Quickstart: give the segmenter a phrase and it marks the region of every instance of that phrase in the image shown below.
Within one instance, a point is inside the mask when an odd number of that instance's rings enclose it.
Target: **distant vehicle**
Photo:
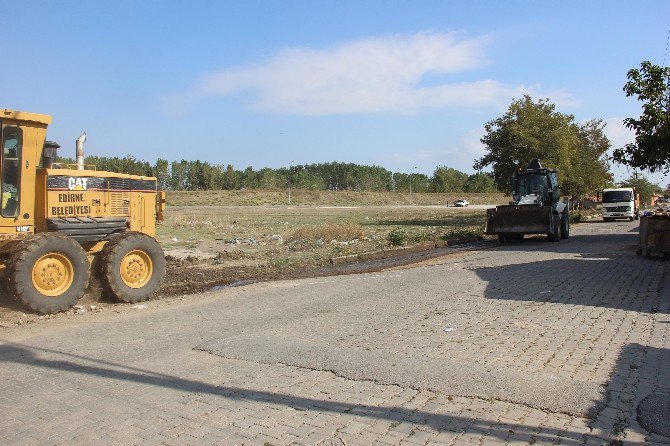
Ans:
[[[618,188],[616,189],[606,189],[603,191],[602,200],[603,205],[602,210],[602,216],[604,221],[613,221],[616,219],[628,219],[631,221],[639,219],[639,205],[640,207],[639,195],[634,188]]]
[[[466,207],[470,204],[467,200],[461,199],[454,201],[454,206],[457,207]]]

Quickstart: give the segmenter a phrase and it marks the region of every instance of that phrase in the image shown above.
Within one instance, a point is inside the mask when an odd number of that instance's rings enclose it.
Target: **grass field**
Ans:
[[[157,236],[174,266],[173,273],[178,275],[197,264],[200,269],[207,267],[207,277],[218,277],[218,282],[227,281],[221,274],[227,267],[230,277],[246,278],[256,275],[278,275],[277,270],[321,267],[328,264],[332,257],[374,251],[400,245],[410,245],[480,233],[484,225],[485,209],[457,208],[445,205],[463,197],[474,204],[493,204],[506,201],[502,194],[412,194],[410,203],[409,194],[340,192],[293,190],[291,194],[292,205],[288,205],[288,191],[247,190],[243,191],[190,191],[168,192],[166,218],[159,227]]]
[[[452,204],[455,200],[463,198],[474,204],[497,204],[506,202],[506,196],[498,193],[476,194],[450,193],[413,193],[410,197],[409,193],[379,192],[323,191],[291,190],[291,205],[332,206],[416,205],[441,205]],[[288,190],[261,190],[251,189],[249,190],[217,191],[168,191],[167,196],[167,204],[174,206],[248,206],[271,205],[288,205]]]
[[[290,246],[313,243],[315,247],[332,242],[367,242],[378,247],[388,244],[387,237],[392,230],[402,230],[408,234],[408,241],[436,240],[458,229],[465,228],[475,229],[484,226],[484,209],[407,206],[366,206],[362,207],[308,206],[169,206],[166,213],[166,220],[159,226],[158,238],[165,247],[200,248],[211,248],[212,243],[220,245],[245,246],[285,245]]]

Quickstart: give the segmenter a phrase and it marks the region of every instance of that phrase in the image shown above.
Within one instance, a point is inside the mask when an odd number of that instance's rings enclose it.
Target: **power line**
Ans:
[[[664,54],[662,66],[665,67],[665,63],[668,52],[668,48],[670,43],[670,28],[668,31],[668,35],[666,41],[665,53]]]

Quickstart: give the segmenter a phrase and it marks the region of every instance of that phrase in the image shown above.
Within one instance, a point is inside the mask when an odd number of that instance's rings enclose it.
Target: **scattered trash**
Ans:
[[[540,294],[547,294],[553,292],[550,290],[544,290],[546,291],[541,291]]]
[[[131,309],[143,309],[147,308],[147,305],[145,304],[140,304],[136,305],[129,307]]]
[[[176,237],[172,237],[171,240],[173,242],[177,242],[180,240]]]
[[[447,327],[443,328],[443,331],[446,332],[451,332],[455,330],[455,328],[451,327]]]

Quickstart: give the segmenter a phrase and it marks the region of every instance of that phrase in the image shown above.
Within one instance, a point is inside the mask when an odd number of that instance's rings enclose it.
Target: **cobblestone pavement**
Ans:
[[[187,445],[233,444],[416,445],[559,444],[670,444],[670,439],[646,432],[636,419],[637,404],[650,393],[670,393],[670,262],[635,256],[635,223],[586,223],[573,228],[572,238],[554,244],[538,238],[519,244],[450,255],[417,267],[371,274],[288,281],[228,289],[163,306],[151,301],[146,309],[120,314],[101,313],[48,320],[36,325],[0,330],[0,445]]]

